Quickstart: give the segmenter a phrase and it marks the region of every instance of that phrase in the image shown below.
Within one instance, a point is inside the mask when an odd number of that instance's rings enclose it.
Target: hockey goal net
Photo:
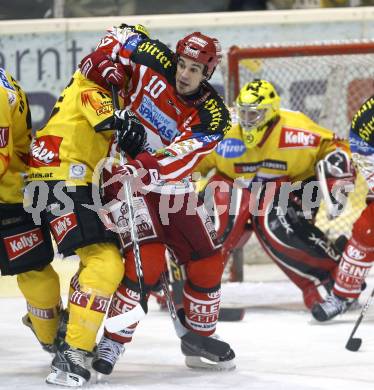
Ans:
[[[374,42],[347,42],[343,43],[320,43],[304,45],[256,47],[231,47],[228,53],[227,62],[224,67],[224,72],[226,99],[227,104],[232,106],[240,89],[245,83],[254,79],[265,79],[274,84],[281,98],[281,107],[288,109],[302,111],[319,124],[332,130],[342,137],[347,137],[352,117],[364,101],[370,96],[374,94]],[[317,216],[317,224],[333,241],[341,234],[350,235],[352,225],[359,215],[364,206],[367,189],[364,180],[359,176],[356,183],[356,189],[349,197],[349,202],[343,214],[330,222],[327,218],[323,204]],[[266,259],[266,255],[253,238],[246,249],[245,254],[245,262],[254,259]]]

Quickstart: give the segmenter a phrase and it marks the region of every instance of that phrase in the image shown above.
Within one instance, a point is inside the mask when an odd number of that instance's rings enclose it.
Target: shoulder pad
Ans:
[[[354,116],[351,123],[350,133],[355,134],[362,140],[371,146],[374,146],[374,96],[372,96],[362,104],[362,105]]]
[[[155,40],[145,39],[138,44],[136,49],[133,53],[131,57],[132,61],[136,63],[142,64],[147,66],[153,69],[159,73],[165,76],[169,80],[173,80],[175,73],[175,69],[174,54],[166,45],[159,41]]]
[[[231,126],[231,120],[229,111],[223,102],[221,98],[217,95],[212,95],[204,102],[203,102],[199,108],[199,113],[201,121],[202,126],[206,132],[216,132],[226,134]]]

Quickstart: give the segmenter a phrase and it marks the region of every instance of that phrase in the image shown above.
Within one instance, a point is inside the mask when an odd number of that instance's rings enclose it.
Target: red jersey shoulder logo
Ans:
[[[279,142],[279,148],[301,148],[318,147],[321,140],[321,136],[317,134],[304,130],[300,129],[283,127],[281,131]]]
[[[9,141],[9,127],[0,127],[0,148],[3,148],[7,146]]]
[[[49,135],[45,136],[42,136],[36,139],[33,139],[31,143],[30,162],[29,162],[31,167],[56,166],[60,166],[61,161],[59,157],[59,151],[61,143],[63,139],[62,137]]]

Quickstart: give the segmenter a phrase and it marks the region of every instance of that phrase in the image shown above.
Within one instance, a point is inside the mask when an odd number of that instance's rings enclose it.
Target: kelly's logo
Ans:
[[[55,239],[58,244],[63,240],[67,233],[77,226],[77,222],[76,217],[74,213],[71,213],[64,215],[54,219],[50,223],[52,230],[53,235]]]
[[[320,142],[320,136],[316,134],[304,130],[298,129],[288,128],[284,127],[281,132],[279,143],[279,148],[294,148],[317,147]]]
[[[36,228],[26,232],[4,238],[4,242],[7,253],[10,261],[14,260],[24,254],[30,251],[43,242],[43,236],[40,228]]]

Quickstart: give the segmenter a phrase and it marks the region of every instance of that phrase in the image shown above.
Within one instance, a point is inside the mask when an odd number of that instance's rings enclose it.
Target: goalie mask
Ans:
[[[236,101],[239,123],[242,131],[243,141],[247,148],[252,148],[258,145],[261,141],[269,125],[279,116],[280,106],[280,98],[272,84],[264,80],[255,80],[248,83],[241,89]]]

